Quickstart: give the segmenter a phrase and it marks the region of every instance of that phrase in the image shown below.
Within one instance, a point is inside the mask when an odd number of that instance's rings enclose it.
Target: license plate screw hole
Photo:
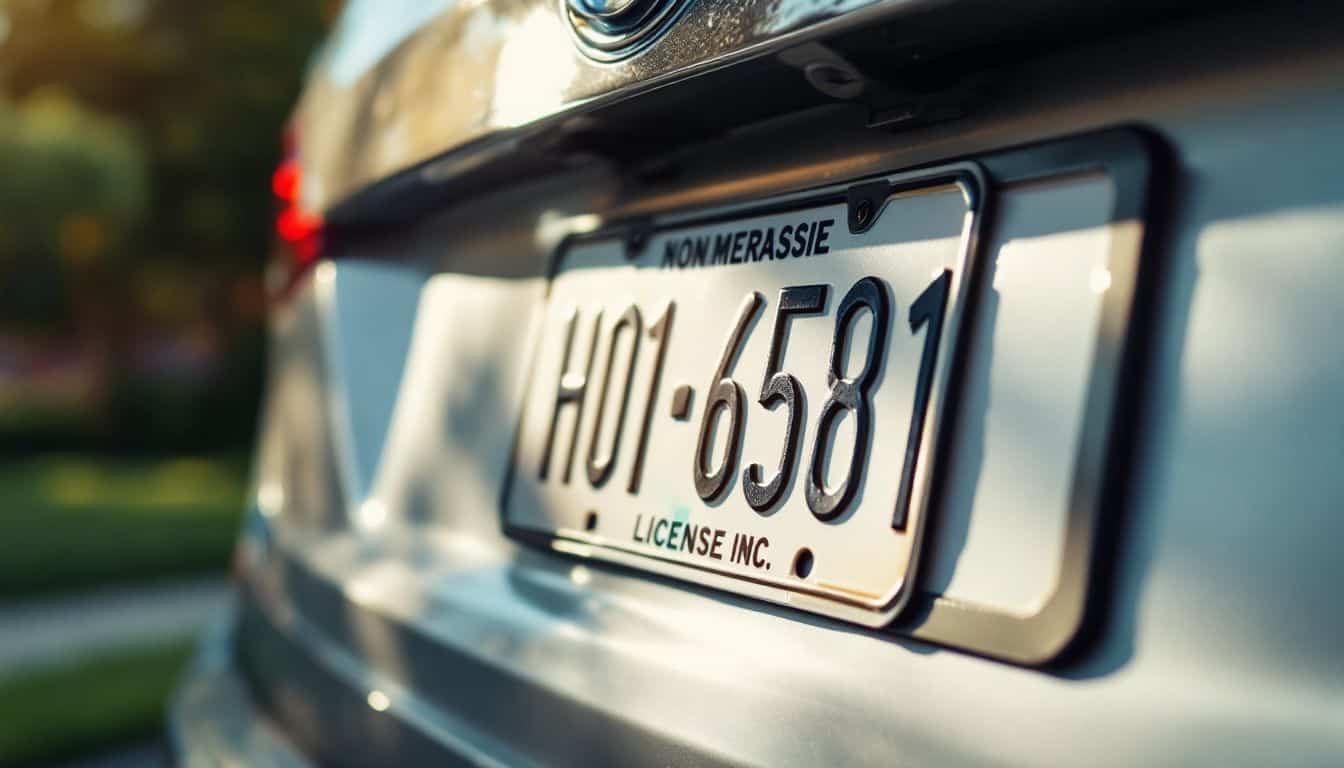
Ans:
[[[870,200],[865,199],[860,201],[857,205],[855,211],[855,224],[861,228],[867,226],[872,215],[873,206]]]
[[[627,233],[625,244],[625,257],[627,261],[634,261],[639,258],[648,242],[649,238],[649,234],[647,230],[641,227],[634,227]]]
[[[814,563],[814,557],[810,549],[805,547],[799,549],[793,560],[792,569],[794,574],[799,578],[805,579],[809,576],[813,569]]]
[[[598,513],[594,510],[589,510],[586,515],[584,525],[584,530],[590,532],[595,531],[598,523]]]

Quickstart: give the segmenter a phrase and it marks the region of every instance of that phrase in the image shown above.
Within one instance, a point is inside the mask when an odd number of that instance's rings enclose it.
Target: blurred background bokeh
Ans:
[[[280,155],[282,130],[305,68],[339,4],[328,0],[0,0],[0,765],[31,764],[74,757],[154,737],[160,727],[163,703],[209,608],[226,597],[225,576],[243,497],[265,357],[263,268],[272,242],[273,201],[269,179]]]

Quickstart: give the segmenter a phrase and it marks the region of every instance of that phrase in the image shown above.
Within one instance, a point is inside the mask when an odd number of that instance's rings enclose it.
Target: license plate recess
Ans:
[[[1139,278],[1150,163],[1146,138],[1121,130],[706,211],[673,212],[637,227],[618,224],[566,242],[553,266],[504,502],[504,523],[510,533],[573,555],[601,560],[850,622],[1034,665],[1055,658],[1078,635],[1096,578],[1094,550],[1105,520],[1106,489],[1122,479],[1128,444],[1116,421],[1134,402],[1117,383],[1139,365],[1130,331]],[[940,530],[974,520],[988,498],[959,513],[942,509],[948,482],[964,482],[956,451],[964,381],[989,330],[976,324],[977,308],[993,290],[994,264],[1005,244],[993,242],[997,197],[1018,186],[1100,177],[1111,191],[1090,288],[1097,296],[1064,501],[1048,553],[1058,576],[1029,610],[959,598],[928,586],[956,555],[939,546]]]

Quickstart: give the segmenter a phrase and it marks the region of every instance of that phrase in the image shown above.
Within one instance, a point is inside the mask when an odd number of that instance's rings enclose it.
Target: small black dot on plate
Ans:
[[[794,558],[793,563],[793,573],[799,578],[807,578],[810,574],[814,565],[814,557],[810,549],[805,547],[799,549]]]
[[[598,521],[598,513],[594,510],[590,510],[587,514],[585,520],[584,529],[590,532],[596,530]]]

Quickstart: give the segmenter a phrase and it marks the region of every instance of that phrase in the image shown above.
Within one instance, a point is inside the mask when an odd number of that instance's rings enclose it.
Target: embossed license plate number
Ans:
[[[864,185],[862,195],[836,190],[705,217],[664,221],[636,247],[616,232],[572,241],[558,257],[540,330],[505,507],[507,526],[562,550],[873,626],[885,625],[904,607],[913,590],[946,397],[979,214],[980,185],[973,166],[955,166]]]

